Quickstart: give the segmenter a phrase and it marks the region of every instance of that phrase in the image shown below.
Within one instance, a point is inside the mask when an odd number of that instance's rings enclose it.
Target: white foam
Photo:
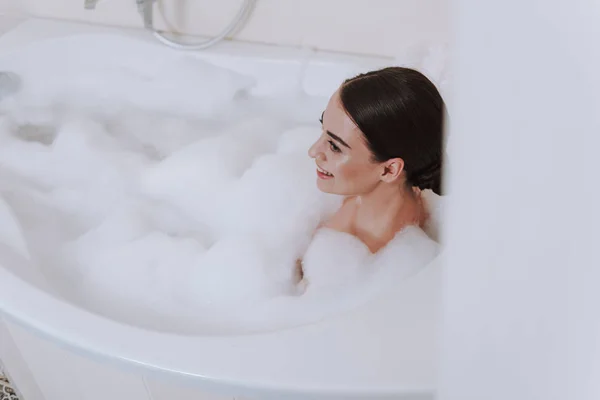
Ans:
[[[318,290],[320,286],[344,286],[357,284],[357,280],[364,279],[364,273],[369,271],[363,267],[369,264],[371,253],[367,246],[358,239],[350,234],[339,232],[329,229],[321,229],[315,236],[304,258],[304,276],[309,284],[309,290]]]
[[[17,100],[22,104],[43,107],[51,104],[70,103],[80,109],[99,107],[111,112],[118,112],[124,107],[133,104],[150,111],[161,112],[167,111],[178,115],[211,115],[230,103],[241,89],[248,88],[253,84],[253,80],[223,68],[219,68],[195,58],[193,54],[172,51],[157,44],[149,44],[121,36],[109,35],[80,35],[61,39],[59,44],[52,40],[37,42],[9,55],[2,60],[3,68],[16,73],[22,78],[23,86]]]

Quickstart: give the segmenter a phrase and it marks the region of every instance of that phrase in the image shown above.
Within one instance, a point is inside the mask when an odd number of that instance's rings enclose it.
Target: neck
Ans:
[[[363,195],[357,196],[355,200],[357,204],[358,215],[362,218],[369,219],[374,223],[389,221],[393,221],[399,225],[419,224],[421,221],[422,207],[419,196],[412,190],[403,185],[380,183],[375,189]]]

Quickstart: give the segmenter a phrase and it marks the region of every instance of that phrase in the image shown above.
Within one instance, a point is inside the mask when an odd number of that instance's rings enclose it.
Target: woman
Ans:
[[[423,226],[428,216],[421,197],[421,190],[430,189],[441,195],[443,151],[443,120],[445,112],[444,103],[437,89],[423,74],[407,68],[391,67],[359,75],[344,82],[331,98],[321,118],[322,134],[309,150],[309,155],[317,163],[317,184],[320,191],[346,196],[342,207],[321,226],[354,235],[374,253],[381,249],[402,229],[411,225]]]

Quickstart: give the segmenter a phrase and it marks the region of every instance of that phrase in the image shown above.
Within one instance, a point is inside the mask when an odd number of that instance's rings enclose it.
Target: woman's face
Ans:
[[[330,99],[322,118],[322,136],[309,148],[309,156],[314,159],[317,165],[317,186],[323,192],[341,195],[360,195],[370,192],[379,183],[382,172],[382,165],[372,161],[372,156],[362,133],[345,111],[341,103],[338,91],[336,91]]]

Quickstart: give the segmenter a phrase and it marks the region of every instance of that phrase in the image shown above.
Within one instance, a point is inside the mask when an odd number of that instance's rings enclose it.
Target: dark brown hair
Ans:
[[[343,107],[362,132],[376,162],[383,162],[393,158],[402,158],[408,184],[423,189],[432,189],[436,194],[441,194],[442,179],[443,149],[444,144],[443,131],[445,107],[442,97],[433,83],[421,73],[415,70],[401,67],[390,67],[359,75],[344,82],[340,90],[340,96]]]

